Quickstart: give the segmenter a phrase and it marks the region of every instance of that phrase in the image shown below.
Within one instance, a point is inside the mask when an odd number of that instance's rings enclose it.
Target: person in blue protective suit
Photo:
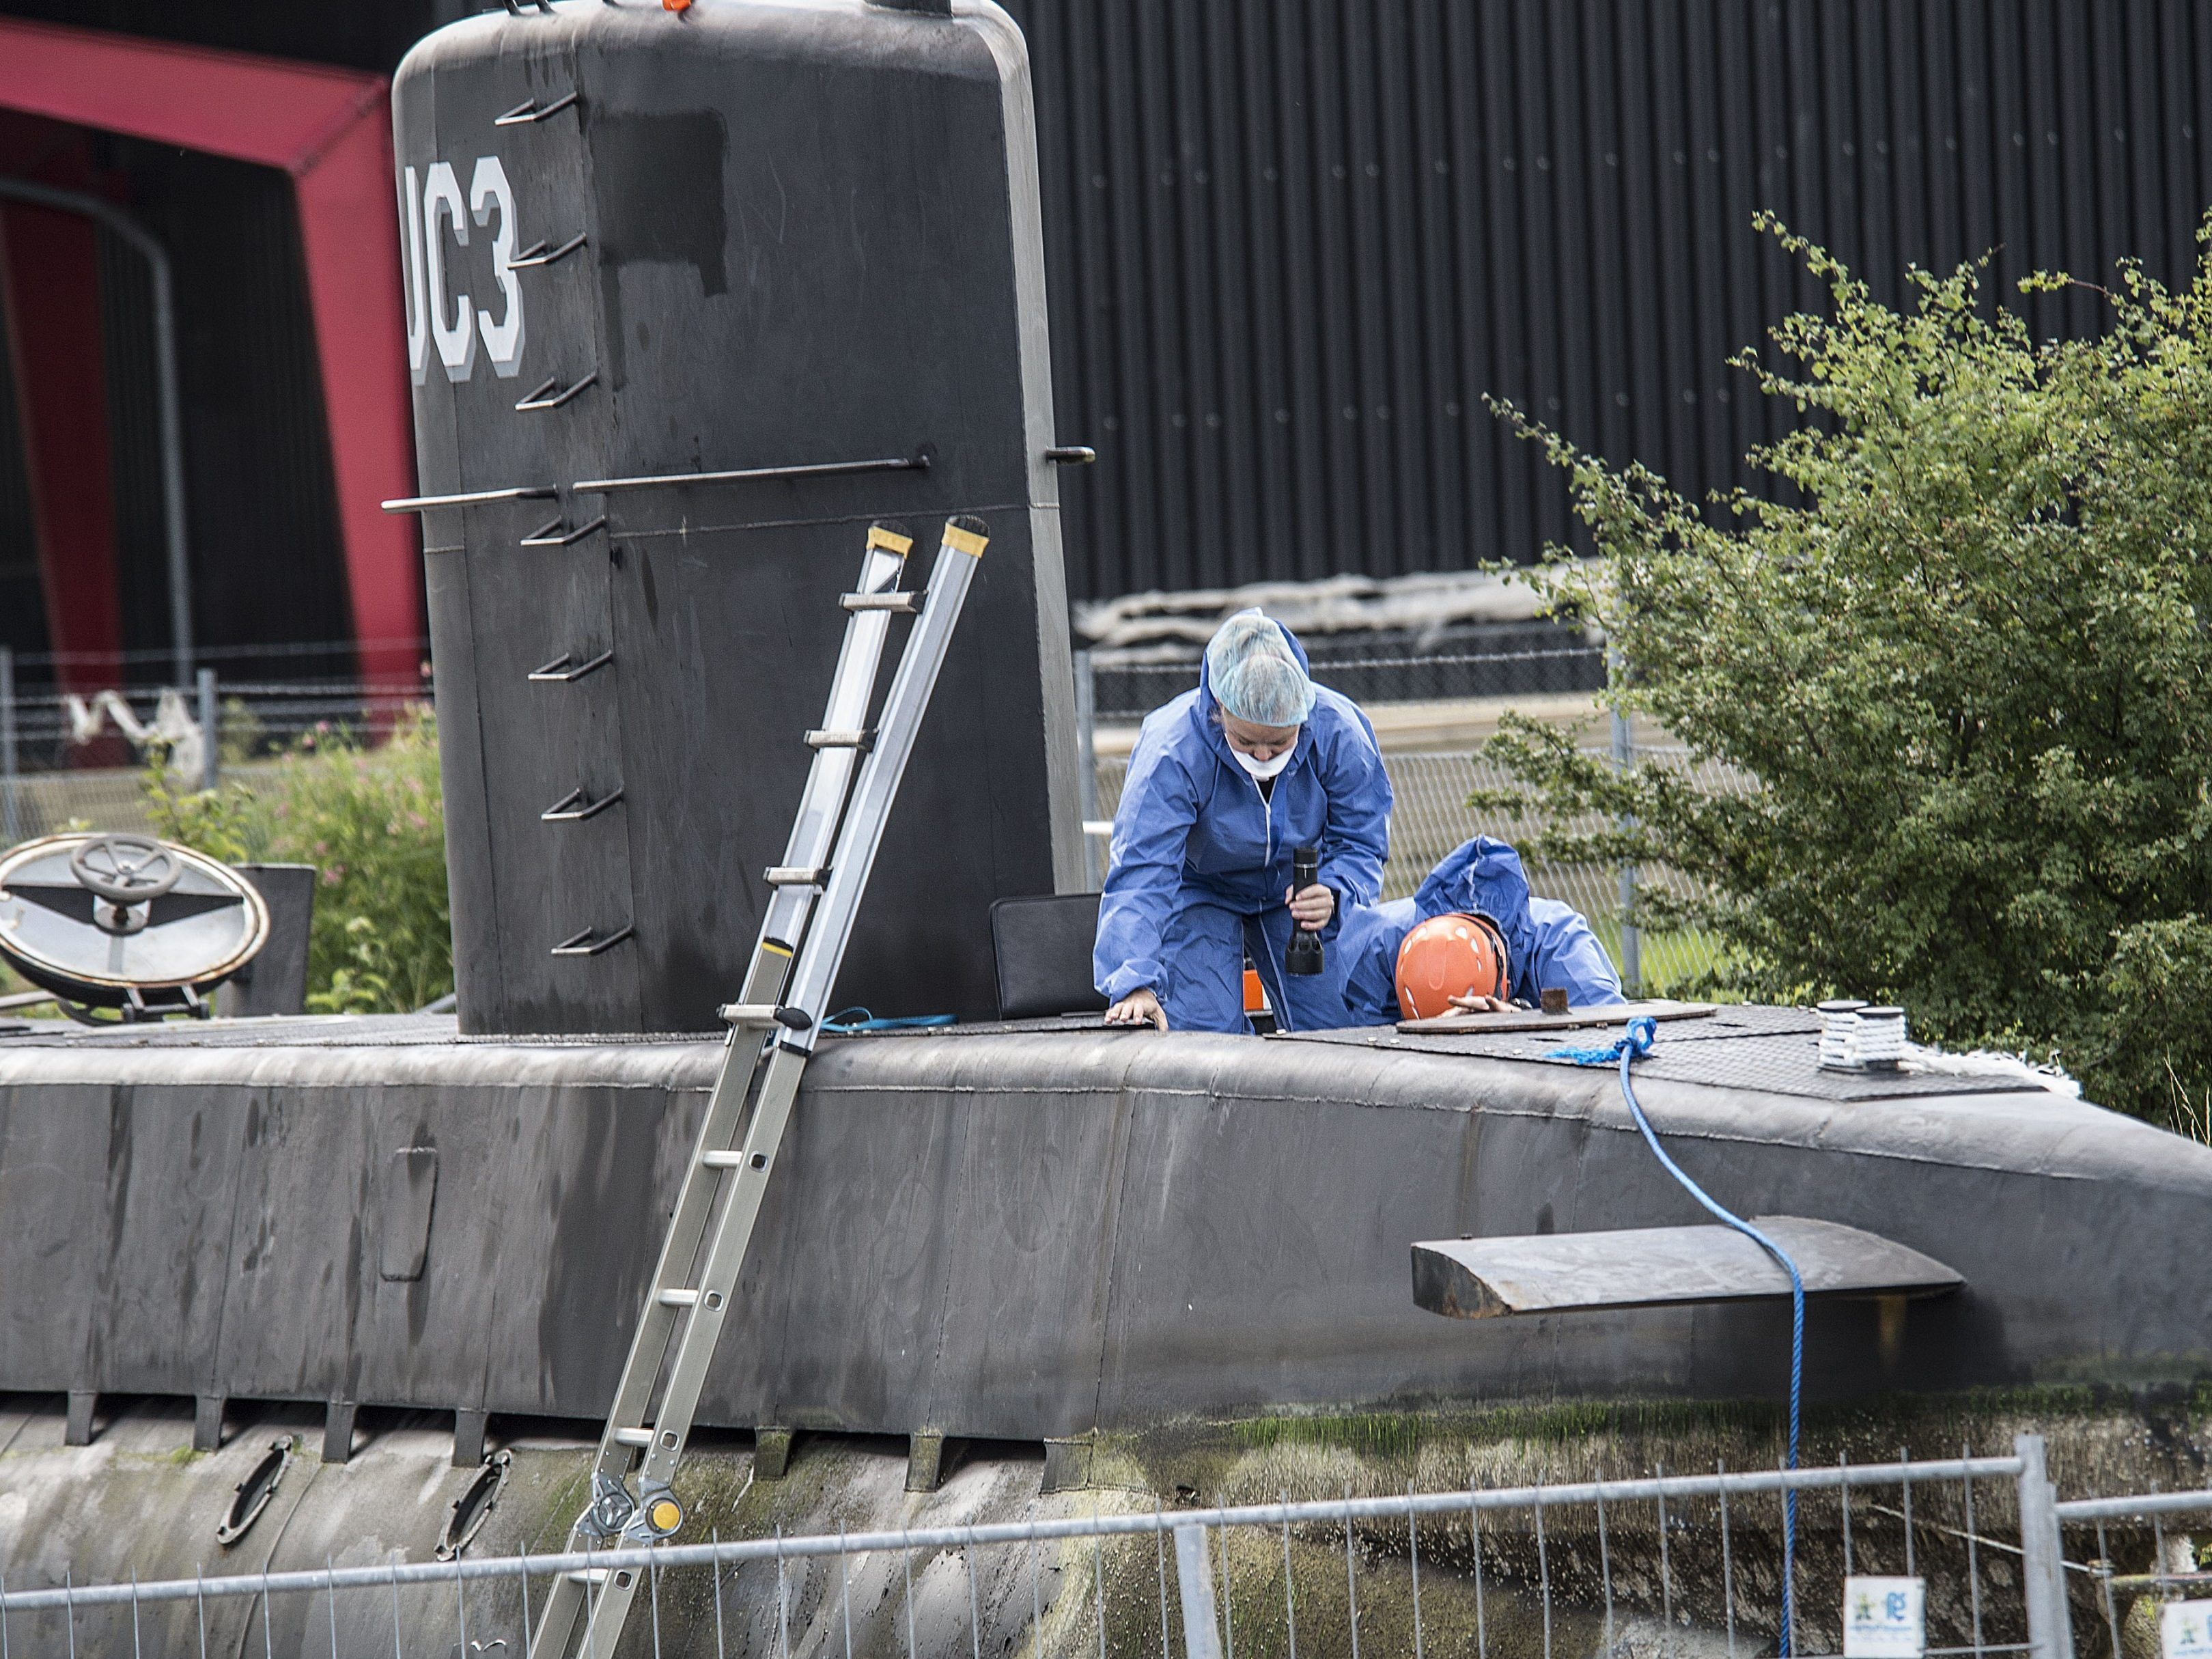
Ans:
[[[1583,916],[1565,903],[1532,896],[1521,859],[1511,845],[1488,836],[1476,836],[1439,861],[1413,897],[1346,911],[1335,949],[1344,963],[1345,1024],[1389,1024],[1400,1018],[1396,974],[1401,944],[1416,924],[1450,913],[1486,915],[1496,923],[1507,945],[1507,982],[1514,1000],[1534,1005],[1542,989],[1564,989],[1572,1007],[1624,1001],[1618,972]],[[1453,999],[1471,1012],[1488,1012],[1499,1006],[1484,996]]]
[[[1109,1002],[1109,1022],[1220,1032],[1247,1032],[1243,968],[1249,951],[1282,1029],[1312,1029],[1342,1024],[1342,970],[1291,977],[1280,966],[1294,926],[1333,941],[1346,908],[1375,902],[1387,855],[1391,792],[1370,721],[1347,697],[1312,683],[1304,647],[1288,630],[1253,608],[1230,617],[1207,645],[1198,687],[1152,712],[1141,726],[1115,816],[1094,955],[1095,984]],[[1318,880],[1301,891],[1291,890],[1293,853],[1307,846],[1319,849]]]

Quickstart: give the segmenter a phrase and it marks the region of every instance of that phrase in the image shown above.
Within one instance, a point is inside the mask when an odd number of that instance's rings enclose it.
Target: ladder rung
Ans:
[[[611,1570],[604,1568],[571,1570],[562,1576],[569,1582],[580,1584],[595,1585],[605,1583],[611,1576]]]
[[[729,1004],[721,1006],[720,1012],[725,1022],[736,1026],[765,1028],[778,1026],[793,1030],[805,1031],[813,1023],[805,1011],[793,1006],[766,1004]]]
[[[805,734],[805,740],[808,747],[817,750],[832,749],[848,749],[865,750],[872,745],[874,733],[866,730],[810,730]]]
[[[745,1160],[742,1152],[734,1150],[728,1151],[711,1150],[702,1154],[700,1161],[703,1166],[714,1169],[729,1169],[741,1167]]]
[[[821,886],[826,880],[830,872],[824,866],[770,866],[766,872],[765,879],[773,886]]]
[[[854,592],[842,595],[840,600],[841,607],[848,611],[879,611],[911,615],[920,613],[921,594],[909,591],[890,591],[880,592]]]
[[[617,1443],[632,1447],[647,1448],[652,1445],[653,1437],[652,1430],[641,1428],[617,1428],[612,1432],[612,1437]]]
[[[686,1308],[703,1305],[709,1312],[720,1312],[724,1304],[725,1297],[721,1292],[686,1288],[671,1288],[658,1292],[657,1299],[663,1305],[678,1308]]]

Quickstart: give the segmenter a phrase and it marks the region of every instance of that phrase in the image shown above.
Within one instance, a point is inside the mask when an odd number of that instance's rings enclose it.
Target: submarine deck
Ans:
[[[1449,1322],[1413,1304],[1408,1249],[1416,1240],[1686,1224],[1704,1218],[1642,1146],[1610,1073],[1546,1059],[1554,1034],[1320,1033],[1270,1039],[1109,1031],[1054,1021],[824,1041],[808,1079],[701,1413],[702,1424],[1054,1440],[1182,1419],[1559,1398],[1743,1398],[1780,1391],[1788,1313],[1752,1303]],[[714,1037],[539,1038],[463,1036],[450,1018],[368,1016],[95,1031],[40,1027],[0,1041],[0,1389],[317,1401],[586,1418],[603,1414],[722,1044]],[[1740,1212],[1799,1215],[1873,1231],[1956,1269],[1966,1287],[1885,1319],[1871,1302],[1821,1304],[1808,1322],[1808,1376],[1829,1395],[2056,1381],[2186,1380],[2212,1375],[2212,1262],[2197,1244],[2212,1183],[2212,1151],[1996,1070],[1859,1076],[1819,1073],[1809,1012],[1743,1007],[1669,1024],[1638,1073],[1642,1099],[1684,1167]]]

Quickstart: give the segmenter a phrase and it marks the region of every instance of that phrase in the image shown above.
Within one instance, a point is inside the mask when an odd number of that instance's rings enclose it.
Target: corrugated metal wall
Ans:
[[[1778,421],[1725,359],[1819,293],[1749,223],[1762,206],[1828,246],[1894,300],[1908,261],[1942,268],[1993,247],[1997,284],[2052,266],[2099,280],[2125,254],[2166,279],[2191,269],[2194,232],[2212,192],[2212,5],[2196,0],[1013,0],[1036,66],[1060,436],[1099,448],[1096,467],[1063,476],[1071,586],[1079,597],[1351,571],[1384,574],[1524,556],[1570,529],[1561,481],[1484,410],[1486,393],[1510,398],[1612,459],[1642,458],[1691,492],[1749,482],[1739,458]],[[2088,291],[2035,305],[2039,332],[2095,329],[2100,302]]]
[[[118,140],[116,149],[131,176],[133,209],[169,248],[175,270],[185,418],[187,501],[198,637],[205,647],[238,647],[266,641],[343,640],[351,632],[328,426],[293,189],[281,172],[208,155]],[[282,658],[262,663],[235,658],[224,665],[227,677],[299,672]],[[150,572],[159,568],[159,538],[125,550],[125,568]],[[166,629],[166,606],[157,605],[138,613],[142,626],[158,616]],[[159,633],[131,643],[157,646],[167,636]]]
[[[280,171],[170,147],[112,138],[106,149],[129,186],[129,208],[170,252],[175,283],[185,420],[185,490],[197,641],[202,647],[234,647],[273,641],[343,640],[351,632],[326,420],[292,189]],[[132,665],[128,679],[157,684],[168,675],[169,609],[150,288],[143,260],[103,232],[100,272],[123,631],[126,648],[158,654]],[[296,662],[228,658],[223,672],[234,678],[297,672]]]

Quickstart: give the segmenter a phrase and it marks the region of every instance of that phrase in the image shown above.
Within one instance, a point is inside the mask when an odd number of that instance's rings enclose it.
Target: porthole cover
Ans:
[[[511,1470],[512,1451],[501,1450],[485,1460],[459,1497],[455,1499],[434,1553],[437,1561],[453,1561],[467,1547],[495,1508]]]
[[[244,1534],[269,1505],[293,1459],[296,1443],[290,1437],[272,1441],[266,1453],[244,1480],[234,1487],[233,1499],[216,1532],[217,1542],[227,1548]]]

